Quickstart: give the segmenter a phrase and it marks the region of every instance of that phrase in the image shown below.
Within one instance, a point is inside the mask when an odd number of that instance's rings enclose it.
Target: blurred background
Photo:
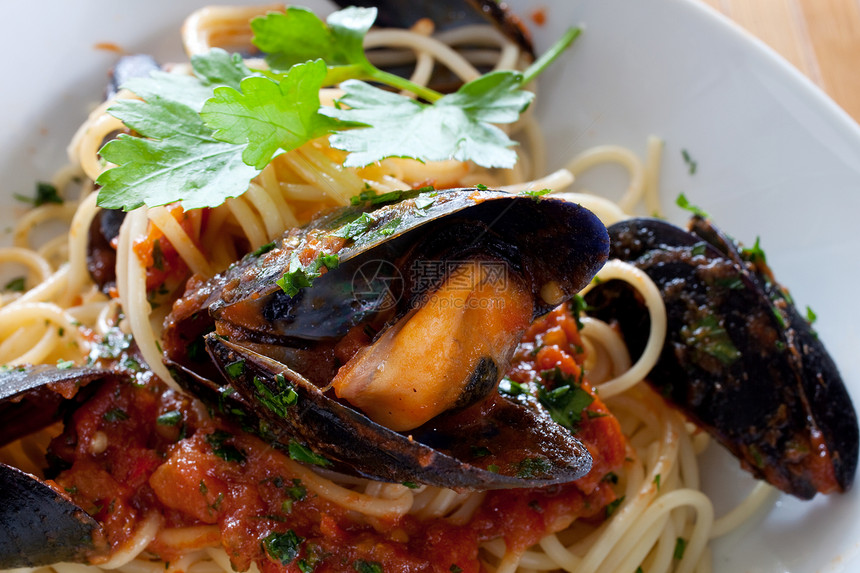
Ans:
[[[860,0],[700,0],[732,20],[775,50],[832,97],[847,113],[860,123]]]

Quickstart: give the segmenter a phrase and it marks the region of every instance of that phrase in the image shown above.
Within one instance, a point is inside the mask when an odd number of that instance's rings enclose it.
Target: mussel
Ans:
[[[17,567],[46,565],[60,561],[78,561],[87,559],[107,548],[100,541],[101,526],[97,521],[69,499],[64,493],[51,487],[37,477],[0,462],[0,569]],[[73,368],[61,369],[51,366],[5,368],[0,374],[0,419],[4,420],[0,440],[1,446],[40,429],[60,419],[78,402],[86,399],[104,378],[117,375],[106,370]]]
[[[743,249],[702,216],[694,216],[688,231],[657,219],[637,218],[610,225],[611,257],[629,261],[647,273],[660,289],[666,305],[668,323],[666,340],[659,361],[647,378],[653,387],[700,426],[708,430],[754,474],[790,494],[807,500],[819,492],[846,491],[853,481],[858,459],[858,420],[850,398],[836,366],[807,320],[798,313],[787,291],[775,280],[760,249]],[[634,291],[619,281],[607,281],[590,292],[586,299],[594,316],[617,322],[634,356],[643,352],[650,320]]]
[[[609,247],[604,227],[591,212],[566,201],[475,189],[456,189],[371,196],[288,234],[209,281],[193,283],[165,321],[164,352],[179,381],[193,392],[224,404],[225,396],[245,427],[258,427],[262,417],[267,435],[287,445],[294,439],[360,475],[388,481],[411,481],[458,488],[522,487],[571,481],[587,473],[591,463],[587,450],[562,427],[555,424],[536,401],[504,399],[495,390],[528,323],[577,293],[603,264]],[[539,458],[542,471],[522,474],[522,464]],[[312,266],[318,275],[311,284],[307,277]],[[477,450],[494,454],[475,456]]]

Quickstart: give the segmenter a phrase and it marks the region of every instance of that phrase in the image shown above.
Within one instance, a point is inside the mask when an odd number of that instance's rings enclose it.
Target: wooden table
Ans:
[[[831,96],[850,115],[860,123],[860,0],[701,0],[734,21],[769,45]]]

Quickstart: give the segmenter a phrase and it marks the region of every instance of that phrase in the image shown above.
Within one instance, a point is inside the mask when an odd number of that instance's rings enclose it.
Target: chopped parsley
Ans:
[[[120,408],[115,408],[108,411],[103,414],[102,419],[107,422],[114,422],[128,420],[129,418],[129,414]]]
[[[656,485],[656,488],[659,492],[661,485],[661,474],[656,474],[652,482]]]
[[[245,361],[241,359],[234,362],[230,363],[225,366],[225,370],[229,377],[229,378],[234,379],[240,376],[244,373],[245,367]]]
[[[214,432],[205,436],[205,440],[212,448],[215,455],[229,462],[243,463],[246,459],[246,453],[234,445],[226,442],[234,437],[227,432],[222,430],[215,430]]]
[[[176,426],[182,419],[182,413],[178,410],[172,410],[158,416],[156,420],[157,425],[166,426]]]
[[[687,541],[681,537],[676,538],[676,543],[673,555],[674,560],[679,560],[683,559],[687,544]]]
[[[547,409],[553,420],[572,431],[575,431],[582,420],[582,413],[594,400],[593,396],[581,387],[577,380],[565,373],[558,366],[553,370],[541,372],[541,377],[546,381],[554,382],[555,389],[549,390],[542,384],[538,391],[538,399]]]
[[[717,359],[724,365],[729,366],[741,357],[740,351],[736,348],[727,332],[716,316],[708,314],[692,325],[684,325],[679,332],[685,344],[697,352],[701,352]]]
[[[697,163],[690,155],[686,149],[681,150],[682,157],[684,161],[688,168],[688,173],[693,176],[697,170]]]
[[[272,242],[262,245],[252,252],[250,256],[258,257],[271,251],[276,247],[276,242],[272,240]]]
[[[676,205],[681,208],[690,212],[700,217],[705,218],[709,218],[709,214],[697,206],[691,204],[687,198],[684,193],[680,193],[676,199]]]
[[[284,565],[291,563],[297,557],[304,539],[295,534],[292,530],[288,530],[284,533],[272,532],[262,540],[262,545],[265,552],[271,559]]]
[[[810,308],[812,307],[807,306],[806,309],[806,318],[807,322],[811,325],[815,323],[817,319],[817,316],[815,312]]]
[[[25,289],[25,277],[22,276],[11,279],[4,287],[4,290],[10,292],[23,292]]]
[[[383,569],[380,563],[375,561],[368,561],[359,559],[353,562],[353,567],[357,573],[383,573]]]
[[[540,457],[535,457],[533,458],[527,458],[519,462],[517,466],[517,477],[528,479],[538,477],[546,474],[551,471],[552,467],[551,463],[546,458]]]
[[[57,189],[54,185],[46,182],[37,182],[34,197],[29,197],[19,194],[13,194],[14,198],[19,201],[31,204],[35,207],[47,204],[61,204],[64,202]]]
[[[299,260],[295,252],[291,258],[289,269],[276,283],[280,286],[284,293],[291,297],[295,296],[302,289],[312,286],[314,280],[323,274],[323,267],[327,270],[331,270],[338,267],[339,262],[339,258],[337,254],[329,254],[320,252],[314,260],[308,265],[303,265]]]
[[[605,511],[606,517],[609,518],[618,508],[623,502],[625,500],[625,496],[620,496],[622,497],[617,498],[605,506]]]
[[[57,362],[56,366],[58,370],[64,370],[71,369],[75,365],[74,361],[69,360],[59,359]]]
[[[287,416],[289,412],[289,408],[295,405],[298,400],[298,395],[293,385],[286,380],[282,374],[277,374],[274,379],[278,386],[277,390],[273,391],[261,380],[255,375],[253,379],[253,384],[256,390],[256,395],[260,402],[275,414],[283,418]]]
[[[544,189],[540,190],[529,190],[521,192],[519,195],[528,197],[532,198],[535,202],[539,202],[543,196],[551,193],[553,191],[550,189]]]
[[[760,237],[756,237],[753,247],[749,248],[742,248],[741,253],[742,257],[747,261],[756,265],[763,264],[763,265],[767,263],[765,252],[763,250],[760,245]]]
[[[289,453],[291,458],[296,461],[307,463],[324,467],[330,466],[331,462],[322,456],[315,453],[305,445],[293,440],[291,440],[288,447]]]

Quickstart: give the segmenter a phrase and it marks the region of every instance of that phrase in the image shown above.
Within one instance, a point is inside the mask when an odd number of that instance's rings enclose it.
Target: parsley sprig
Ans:
[[[142,99],[119,100],[108,110],[136,134],[123,134],[106,144],[99,153],[114,166],[99,176],[99,206],[129,210],[145,205],[152,207],[178,201],[187,209],[219,206],[225,199],[243,194],[252,179],[278,154],[291,151],[318,137],[330,135],[331,146],[348,152],[345,166],[362,166],[390,157],[406,157],[426,161],[446,159],[470,160],[487,167],[511,167],[515,162],[514,143],[497,125],[514,122],[531,102],[534,94],[524,89],[576,39],[580,29],[570,29],[552,48],[525,71],[495,71],[464,84],[458,91],[445,95],[375,67],[364,52],[363,40],[376,18],[376,9],[350,7],[332,14],[324,21],[305,8],[289,7],[285,13],[271,13],[252,21],[253,43],[266,54],[267,70],[249,69],[240,56],[218,49],[192,58],[192,76],[158,72],[124,85]],[[320,106],[319,89],[339,84],[345,93],[334,108]],[[415,93],[417,100],[376,86]]]

